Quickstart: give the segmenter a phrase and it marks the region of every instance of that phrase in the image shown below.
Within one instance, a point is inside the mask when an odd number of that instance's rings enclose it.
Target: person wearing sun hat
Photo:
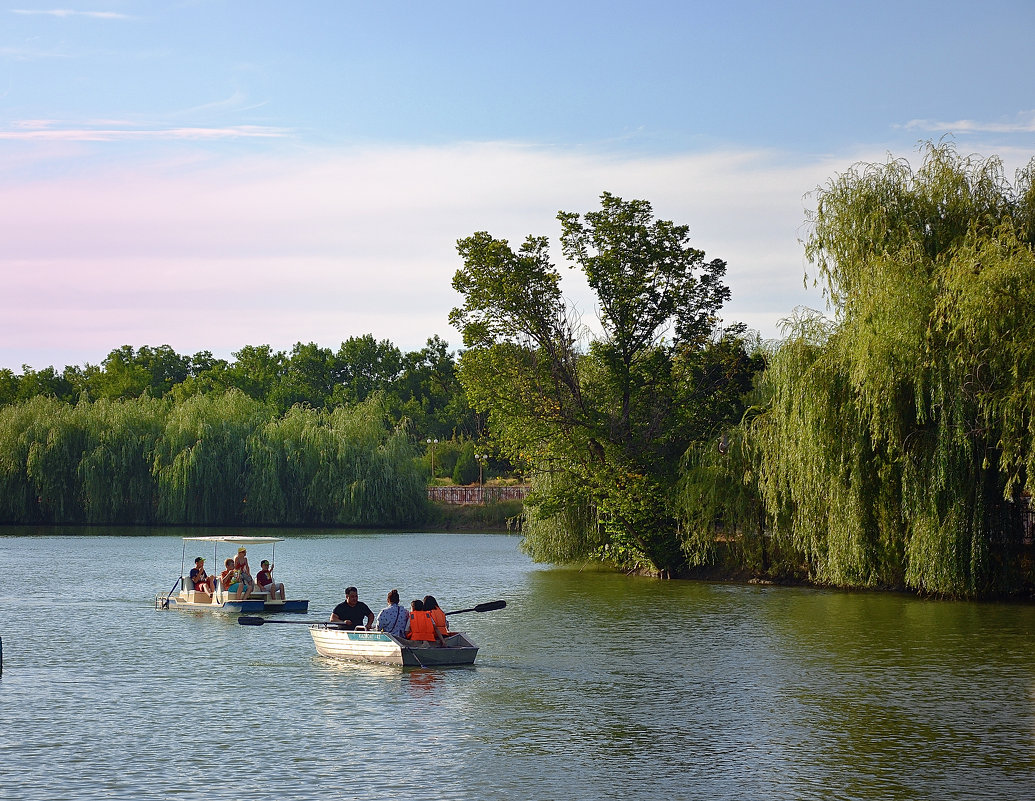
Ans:
[[[251,594],[254,589],[255,583],[250,571],[250,569],[246,555],[246,548],[242,546],[238,548],[238,553],[234,563],[234,567],[237,572],[239,581],[245,585],[245,592],[243,597],[246,599],[250,598]]]
[[[190,570],[189,577],[195,590],[207,590],[210,594],[214,592],[215,586],[215,577],[208,576],[204,568],[204,558],[199,556],[195,560],[195,567]]]

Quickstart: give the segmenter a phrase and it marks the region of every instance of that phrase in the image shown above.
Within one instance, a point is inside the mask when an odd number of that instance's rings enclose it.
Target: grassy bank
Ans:
[[[428,501],[428,514],[425,524],[430,530],[451,531],[504,531],[519,532],[523,509],[523,503],[519,500],[509,500],[497,503],[482,505],[460,505],[439,503],[432,501]]]

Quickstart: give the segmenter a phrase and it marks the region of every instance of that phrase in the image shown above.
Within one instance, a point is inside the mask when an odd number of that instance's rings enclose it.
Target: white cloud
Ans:
[[[941,133],[948,131],[954,133],[991,133],[1004,134],[1031,133],[1035,132],[1035,110],[1017,112],[1014,121],[983,121],[964,119],[953,121],[937,121],[921,119],[911,120],[902,127],[908,130],[917,130]]]
[[[99,19],[114,19],[123,20],[133,18],[128,15],[115,12],[99,11],[82,11],[67,9],[10,9],[11,13],[22,15],[36,15],[51,16],[61,18],[65,18],[75,16],[80,16]]]
[[[30,120],[15,122],[10,130],[0,130],[0,140],[86,142],[141,141],[172,140],[208,141],[241,138],[282,138],[290,134],[286,129],[261,126],[243,125],[216,128],[212,127],[169,127],[165,128],[119,127],[97,128],[85,127],[67,128],[57,127],[54,121]]]
[[[458,347],[460,337],[447,326],[448,311],[460,301],[450,284],[459,263],[454,241],[481,229],[518,244],[528,234],[558,235],[557,210],[586,212],[597,207],[601,191],[652,201],[657,216],[690,225],[693,245],[728,261],[733,300],[725,311],[728,320],[743,320],[770,338],[778,335],[777,323],[799,305],[821,305],[819,293],[802,289],[803,261],[799,237],[806,194],[857,157],[790,162],[777,153],[736,151],[633,159],[610,155],[541,149],[506,143],[474,143],[447,147],[413,147],[310,151],[288,157],[136,164],[0,184],[0,219],[4,219],[5,292],[0,299],[0,366],[95,363],[117,345],[169,344],[185,354],[206,348],[224,356],[246,344],[268,343],[280,349],[309,340],[328,346],[368,332],[410,350],[437,333]],[[573,271],[562,270],[573,298],[588,316],[593,312],[590,295]]]

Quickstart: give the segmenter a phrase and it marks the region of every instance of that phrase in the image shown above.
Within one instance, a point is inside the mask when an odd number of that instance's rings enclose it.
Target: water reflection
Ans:
[[[403,671],[402,678],[403,683],[410,697],[419,700],[427,700],[433,698],[437,685],[443,681],[443,673],[441,669],[412,668]]]
[[[1018,798],[1017,788],[1035,787],[1035,611],[1032,607],[919,601],[905,596],[656,581],[591,571],[541,569],[520,555],[512,536],[370,534],[291,538],[277,549],[285,565],[304,565],[306,576],[280,576],[293,587],[308,583],[313,617],[326,617],[347,584],[355,583],[368,603],[396,585],[406,597],[432,592],[454,608],[505,597],[507,609],[452,620],[482,646],[477,667],[439,670],[343,662],[318,656],[305,625],[240,627],[233,616],[153,609],[154,577],[164,575],[179,537],[0,538],[4,560],[12,575],[29,575],[29,586],[0,585],[0,636],[4,637],[5,671],[0,683],[0,751],[3,800],[68,798],[210,797],[231,770],[239,794],[325,800],[354,789],[365,798],[553,799],[648,798],[769,799]],[[62,559],[86,586],[132,553],[137,565],[115,594],[95,601],[32,568]],[[414,566],[399,557],[419,548],[423,556]],[[384,772],[383,754],[406,755]],[[203,731],[192,723],[198,709],[207,716]],[[52,765],[75,766],[67,780]],[[260,714],[277,725],[258,727]]]

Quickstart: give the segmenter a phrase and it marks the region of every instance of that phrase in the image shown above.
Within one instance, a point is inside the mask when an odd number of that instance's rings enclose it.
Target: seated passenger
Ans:
[[[424,610],[423,602],[419,599],[412,601],[406,634],[406,638],[414,641],[429,642],[438,642],[440,646],[444,644],[441,635],[438,631],[429,613]]]
[[[423,600],[424,610],[429,613],[437,631],[444,637],[451,636],[456,633],[449,631],[446,616],[434,596],[428,595]]]
[[[261,561],[261,570],[256,576],[256,581],[259,589],[267,592],[270,600],[276,600],[278,591],[280,600],[285,600],[285,589],[283,583],[275,583],[272,574],[273,566],[269,561],[265,559]]]
[[[250,572],[250,567],[246,555],[246,547],[239,547],[237,556],[234,561],[234,565],[239,581],[245,584],[244,598],[250,598],[251,593],[255,587],[255,583]]]
[[[406,628],[409,621],[409,614],[399,603],[400,597],[397,589],[392,589],[387,596],[387,601],[389,605],[380,611],[377,616],[376,626],[378,630],[383,631],[395,637],[404,637]]]
[[[240,600],[244,594],[245,586],[239,579],[238,573],[234,566],[234,560],[228,557],[225,561],[225,570],[221,573],[220,580],[220,584],[224,591],[234,593],[234,600]]]
[[[199,556],[195,560],[195,567],[190,570],[189,577],[195,591],[206,591],[210,594],[214,593],[215,585],[215,577],[208,576],[204,568],[204,558]]]

